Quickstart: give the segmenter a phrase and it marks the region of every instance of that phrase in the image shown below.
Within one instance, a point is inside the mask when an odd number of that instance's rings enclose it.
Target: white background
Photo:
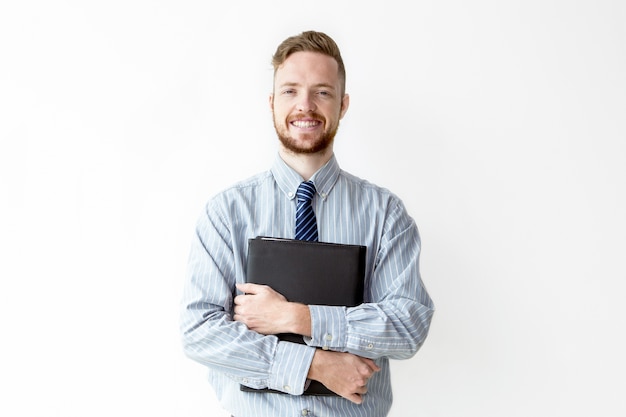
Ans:
[[[423,243],[422,272],[437,309],[428,340],[414,359],[393,363],[395,402],[390,417],[611,416],[626,416],[624,393],[626,202],[626,3],[620,0],[406,1],[272,1],[26,1],[4,1],[0,7],[0,320],[2,336],[0,347],[1,416],[224,416],[199,365],[183,356],[178,335],[178,306],[194,224],[206,199],[226,186],[270,167],[277,148],[267,101],[271,86],[270,56],[283,38],[310,29],[326,31],[340,44],[347,67],[351,105],[337,136],[336,151],[341,167],[396,192],[405,202],[420,227]]]

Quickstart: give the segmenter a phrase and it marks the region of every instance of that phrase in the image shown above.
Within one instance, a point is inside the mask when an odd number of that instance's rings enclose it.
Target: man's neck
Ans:
[[[290,151],[281,146],[279,150],[279,154],[285,163],[302,176],[305,181],[307,181],[322,167],[333,157],[333,150],[331,146],[321,152],[312,154],[303,154]]]

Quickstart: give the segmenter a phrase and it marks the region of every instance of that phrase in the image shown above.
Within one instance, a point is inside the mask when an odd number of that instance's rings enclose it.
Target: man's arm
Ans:
[[[415,223],[406,212],[401,202],[396,200],[396,204],[390,207],[376,252],[373,270],[366,284],[366,302],[356,307],[319,306],[313,305],[309,306],[311,321],[311,339],[305,339],[309,345],[332,350],[348,352],[360,356],[374,359],[384,357],[395,359],[408,359],[416,353],[426,339],[434,311],[434,305],[422,282],[419,269],[419,260],[421,249],[420,237]]]
[[[248,283],[236,285],[238,289],[245,293],[235,298],[235,312],[234,319],[245,324],[250,329],[262,334],[292,333],[309,336],[311,328],[310,321],[309,307],[298,303],[288,302],[283,296],[268,286]],[[367,383],[374,373],[380,370],[373,360],[360,357],[350,353],[327,351],[316,349],[307,377],[320,382],[332,391],[345,398],[358,404],[362,403],[362,397],[367,391]]]
[[[198,221],[191,249],[182,303],[181,322],[182,342],[186,355],[212,369],[228,375],[236,381],[254,388],[269,388],[294,394],[302,394],[315,349],[305,345],[279,342],[277,336],[267,336],[250,330],[243,324],[232,319],[233,300],[237,278],[242,273],[236,267],[242,263],[240,249],[232,241],[226,216],[220,215],[219,206],[213,200]]]
[[[413,221],[399,202],[390,216],[382,237],[379,251],[376,255],[376,262],[369,285],[368,302],[356,307],[305,305],[287,302],[282,296],[268,287],[254,284],[247,284],[237,287],[246,294],[235,297],[235,319],[244,323],[251,329],[263,334],[276,334],[286,332],[303,335],[308,344],[326,350],[349,352],[362,357],[372,358],[387,357],[395,359],[407,359],[415,354],[426,338],[434,309],[433,304],[421,280],[419,269],[420,241],[418,230]]]

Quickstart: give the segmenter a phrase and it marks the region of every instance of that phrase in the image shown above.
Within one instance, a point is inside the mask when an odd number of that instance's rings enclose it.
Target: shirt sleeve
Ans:
[[[226,216],[220,215],[219,205],[212,200],[198,220],[189,256],[188,271],[183,294],[180,324],[182,341],[185,354],[192,359],[216,371],[224,373],[237,382],[255,388],[268,388],[296,395],[302,394],[315,349],[309,346],[280,341],[275,335],[265,336],[250,330],[243,324],[232,320],[233,300],[236,293],[235,282],[244,282],[241,270],[242,259],[240,250],[231,237]]]
[[[423,284],[419,270],[419,259],[421,244],[418,230],[414,222],[406,212],[402,204],[398,201],[387,217],[370,278],[366,283],[366,294],[367,302],[356,307],[309,306],[311,315],[311,337],[305,339],[308,345],[330,350],[345,351],[361,356],[371,358],[388,357],[394,359],[408,359],[416,353],[426,339],[434,310],[434,305]]]

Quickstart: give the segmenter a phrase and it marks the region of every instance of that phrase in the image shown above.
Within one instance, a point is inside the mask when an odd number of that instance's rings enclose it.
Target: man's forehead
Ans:
[[[318,52],[300,51],[289,55],[282,64],[278,67],[277,71],[282,71],[301,68],[308,70],[312,70],[316,69],[321,71],[326,70],[331,72],[338,73],[338,62],[332,57]]]
[[[308,83],[321,84],[325,84],[333,86],[338,80],[339,76],[338,69],[338,65],[334,58],[320,53],[312,52],[296,52],[288,57],[277,69],[275,73],[275,81],[280,84],[289,83],[297,83],[307,79]]]

